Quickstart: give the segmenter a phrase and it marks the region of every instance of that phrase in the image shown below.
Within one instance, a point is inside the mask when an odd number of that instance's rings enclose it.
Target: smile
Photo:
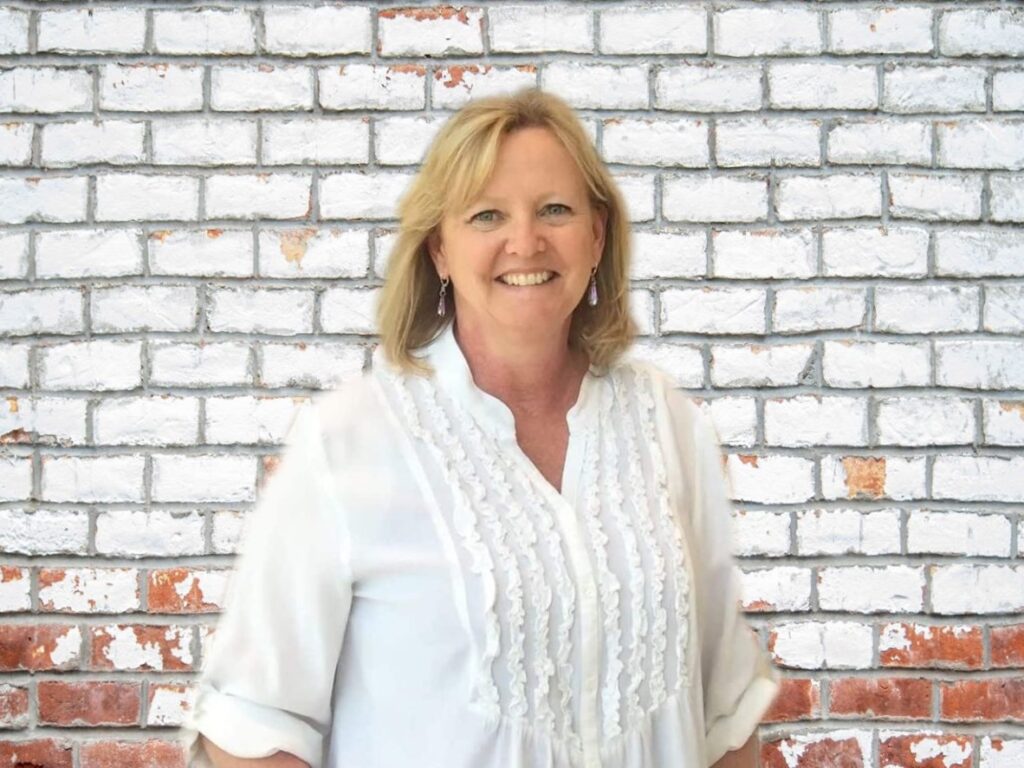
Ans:
[[[508,274],[500,276],[498,280],[505,284],[515,286],[528,286],[539,285],[547,282],[555,276],[555,273],[550,271],[540,271],[532,273],[524,273]]]

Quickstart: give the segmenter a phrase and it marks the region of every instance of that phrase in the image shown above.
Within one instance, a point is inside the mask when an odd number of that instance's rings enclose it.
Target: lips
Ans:
[[[498,277],[497,280],[503,284],[520,287],[540,285],[545,283],[557,276],[556,273],[548,270],[540,270],[533,272],[507,273]]]

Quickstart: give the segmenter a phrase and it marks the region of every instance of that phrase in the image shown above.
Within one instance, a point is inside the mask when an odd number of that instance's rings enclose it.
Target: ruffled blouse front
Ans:
[[[656,369],[632,361],[584,378],[577,401],[568,414],[569,440],[560,493],[517,446],[513,413],[499,400],[477,388],[450,326],[423,351],[435,373],[429,377],[400,374],[377,352],[372,372],[316,399],[296,417],[279,464],[265,486],[251,519],[184,734],[197,766],[209,765],[196,749],[197,731],[231,754],[252,758],[288,751],[316,768],[433,768],[654,768],[708,765],[747,740],[775,693],[778,681],[738,609],[738,579],[729,551],[729,504],[714,431],[705,416]]]

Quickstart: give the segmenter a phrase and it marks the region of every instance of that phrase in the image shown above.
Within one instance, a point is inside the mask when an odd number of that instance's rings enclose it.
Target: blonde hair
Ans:
[[[637,331],[629,312],[629,229],[625,206],[617,187],[573,110],[560,98],[532,87],[510,95],[470,101],[444,124],[429,149],[419,171],[398,206],[400,227],[396,243],[391,253],[377,313],[383,351],[391,362],[410,373],[429,373],[429,367],[411,353],[432,341],[451,320],[451,315],[437,315],[440,281],[426,244],[446,214],[464,209],[478,197],[492,174],[502,138],[516,129],[541,126],[551,131],[565,147],[585,178],[592,204],[607,212],[604,248],[596,275],[600,302],[592,308],[582,299],[572,316],[569,344],[586,352],[591,364],[601,369],[607,368],[627,349]]]

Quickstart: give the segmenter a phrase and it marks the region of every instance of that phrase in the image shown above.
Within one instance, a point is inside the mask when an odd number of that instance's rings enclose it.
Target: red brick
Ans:
[[[192,637],[191,628],[165,625],[109,625],[91,628],[92,642],[91,668],[101,670],[131,670],[188,671],[193,668],[190,645]]]
[[[819,684],[816,680],[797,678],[784,678],[781,682],[781,686],[778,694],[761,722],[788,722],[816,718],[820,716],[820,705]]]
[[[880,739],[880,766],[898,766],[902,768],[972,768],[972,739],[968,736],[929,734],[925,735],[900,735]],[[950,749],[958,758],[947,760],[943,748]],[[965,758],[958,757],[967,754]]]
[[[28,723],[28,688],[14,686],[0,683],[0,728],[12,729],[26,727]]]
[[[40,681],[38,686],[39,719],[42,724],[66,727],[91,726],[138,725],[141,712],[141,689],[138,683]]]
[[[1024,667],[1024,624],[1006,626],[992,627],[990,631],[992,666],[1001,668],[1010,667]]]
[[[894,623],[883,626],[881,630],[880,663],[884,667],[981,669],[983,660],[983,640],[981,628],[976,626],[936,626],[906,623]]]
[[[931,681],[926,679],[896,678],[871,679],[866,678],[842,678],[831,681],[830,689],[830,714],[868,717],[928,718],[931,711]]]
[[[148,578],[149,584],[148,611],[154,613],[186,614],[219,612],[221,606],[203,594],[197,575],[204,571],[185,568],[170,568],[151,571]],[[183,595],[179,593],[179,585],[188,585]]]
[[[8,672],[15,671],[67,670],[77,668],[80,654],[81,638],[77,626],[67,625],[40,624],[38,625],[0,625],[0,671]],[[56,661],[52,656],[60,648]]]
[[[50,739],[41,739],[32,741],[18,742],[0,741],[0,766],[7,768],[72,768],[72,747],[56,740]]]
[[[1005,721],[1024,722],[1024,679],[1012,678],[982,680],[968,680],[942,683],[940,688],[941,715],[944,720],[955,721]]]
[[[807,737],[799,739],[790,738],[763,743],[760,751],[762,768],[865,768],[865,758],[859,744],[855,738],[834,739],[822,734],[820,739],[810,741]],[[795,756],[795,763],[786,758]],[[799,745],[797,749],[792,748]]]
[[[185,768],[186,758],[183,747],[173,742],[152,740],[145,742],[117,742],[107,741],[86,743],[81,747],[80,768]]]

